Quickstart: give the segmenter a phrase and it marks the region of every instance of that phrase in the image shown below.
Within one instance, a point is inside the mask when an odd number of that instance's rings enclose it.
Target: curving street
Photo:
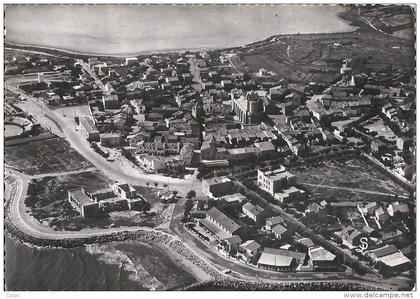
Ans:
[[[42,239],[54,240],[84,238],[109,235],[120,232],[133,232],[141,230],[155,231],[168,236],[173,240],[178,240],[194,253],[220,272],[227,268],[233,270],[243,280],[278,282],[285,281],[291,282],[335,280],[360,283],[365,285],[378,286],[388,289],[397,289],[409,284],[409,280],[400,277],[388,280],[385,282],[375,275],[361,276],[350,272],[336,273],[326,273],[302,272],[290,273],[272,272],[251,267],[223,257],[212,249],[207,248],[182,228],[179,217],[183,210],[181,205],[184,201],[180,201],[177,205],[178,214],[174,214],[170,230],[172,234],[163,231],[145,227],[123,227],[104,229],[84,229],[80,231],[55,231],[41,224],[27,213],[24,201],[27,193],[28,184],[32,178],[45,176],[39,175],[32,177],[7,168],[6,174],[17,180],[15,196],[10,198],[9,208],[10,218],[17,229],[30,236]],[[138,185],[148,183],[152,185],[155,181],[161,184],[167,184],[170,188],[175,189],[181,194],[185,194],[190,190],[195,190],[197,194],[201,194],[201,182],[194,177],[187,179],[178,179],[166,177],[160,175],[146,174],[140,172],[126,163],[122,165],[119,161],[113,162],[108,162],[92,150],[88,142],[80,131],[75,130],[73,117],[64,117],[60,115],[59,110],[55,111],[50,109],[37,99],[26,95],[34,108],[43,111],[48,119],[52,120],[62,134],[79,153],[112,180],[119,180]],[[14,92],[24,93],[15,86],[7,86]],[[175,220],[180,223],[173,225]],[[55,176],[61,173],[54,173]],[[36,114],[37,110],[32,112]]]
[[[160,184],[167,184],[170,188],[175,189],[181,194],[185,194],[192,189],[196,191],[197,195],[201,193],[201,182],[193,176],[188,179],[180,179],[153,174],[146,174],[140,172],[126,163],[122,164],[117,161],[113,162],[109,162],[92,150],[89,143],[80,131],[76,131],[74,127],[74,117],[64,117],[59,114],[60,109],[56,111],[51,109],[45,105],[39,100],[26,94],[25,95],[32,105],[25,106],[33,111],[27,111],[36,115],[39,111],[43,111],[44,115],[48,118],[54,121],[55,124],[62,133],[62,134],[79,153],[112,180],[119,180],[138,185],[144,184],[147,182],[152,185],[155,181]],[[12,86],[6,81],[7,88],[13,92],[22,94],[25,93],[16,86]]]

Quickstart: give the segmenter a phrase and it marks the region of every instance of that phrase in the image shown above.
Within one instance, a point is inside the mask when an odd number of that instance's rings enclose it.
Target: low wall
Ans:
[[[360,156],[364,158],[364,160],[370,162],[370,164],[374,166],[381,171],[386,174],[392,179],[398,183],[409,189],[412,193],[416,190],[416,186],[404,178],[396,174],[389,169],[385,167],[382,163],[375,158],[368,154],[364,153]]]
[[[30,142],[42,140],[49,139],[57,137],[57,136],[51,133],[45,133],[47,134],[43,134],[39,135],[30,137],[20,138],[9,140],[5,140],[5,146],[11,146],[28,143]]]

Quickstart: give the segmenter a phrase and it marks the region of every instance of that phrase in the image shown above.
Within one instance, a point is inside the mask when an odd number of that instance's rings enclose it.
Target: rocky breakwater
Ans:
[[[311,281],[305,282],[280,282],[276,283],[266,282],[252,282],[228,279],[215,279],[196,283],[179,290],[198,290],[202,291],[221,290],[230,291],[228,290],[237,291],[386,291],[384,289],[353,282],[316,281],[312,282]]]
[[[37,238],[26,234],[19,230],[12,222],[9,217],[8,213],[6,213],[5,222],[6,231],[13,237],[18,239],[23,242],[31,245],[43,247],[69,248],[83,246],[89,244],[101,244],[111,242],[117,242],[133,240],[155,245],[164,248],[168,251],[178,255],[200,269],[211,277],[216,278],[224,277],[218,271],[194,253],[181,242],[175,239],[171,236],[165,233],[157,231],[145,229],[140,229],[137,231],[132,232],[126,231],[96,236],[92,236],[81,238],[45,239]]]
[[[217,270],[198,256],[188,248],[180,241],[168,234],[160,231],[144,228],[140,228],[136,231],[128,231],[116,232],[99,235],[93,235],[84,237],[80,237],[56,239],[44,239],[29,235],[18,228],[10,217],[10,202],[16,196],[17,188],[16,180],[12,180],[9,185],[11,189],[4,204],[5,224],[5,231],[14,238],[33,246],[59,248],[70,248],[82,246],[89,244],[101,244],[111,242],[117,242],[133,240],[156,245],[178,255],[200,269],[211,277],[216,278],[224,277]]]

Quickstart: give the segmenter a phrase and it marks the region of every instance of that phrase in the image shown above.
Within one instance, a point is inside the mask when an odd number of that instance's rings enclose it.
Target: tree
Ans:
[[[146,186],[149,187],[150,183],[148,182],[146,182]]]
[[[159,182],[154,182],[155,189],[156,187],[157,189],[158,183]]]
[[[183,224],[184,223],[187,222],[190,216],[190,212],[194,205],[192,200],[190,199],[189,199],[185,202],[184,209],[184,215],[182,219]]]
[[[184,207],[186,211],[190,211],[193,207],[193,205],[194,205],[192,200],[190,199],[188,199],[185,203]]]
[[[194,190],[190,190],[187,194],[186,196],[189,200],[190,199],[196,196],[196,192]]]

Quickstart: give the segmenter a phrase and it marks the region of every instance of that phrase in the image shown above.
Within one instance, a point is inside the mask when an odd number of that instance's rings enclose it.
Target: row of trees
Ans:
[[[101,149],[96,143],[92,142],[90,142],[90,145],[93,150],[105,158],[108,158],[110,154],[108,153],[110,152],[106,152]]]

